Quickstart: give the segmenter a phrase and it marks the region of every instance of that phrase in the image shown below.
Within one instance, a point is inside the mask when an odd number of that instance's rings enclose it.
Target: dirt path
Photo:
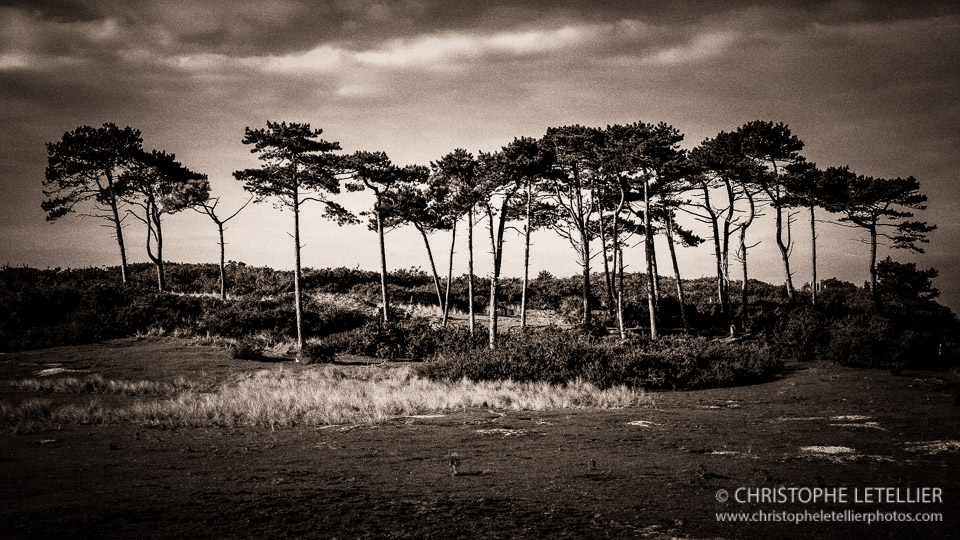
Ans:
[[[434,538],[457,537],[480,538],[934,538],[960,537],[960,412],[942,380],[927,374],[892,375],[881,371],[806,364],[786,373],[776,381],[754,386],[659,395],[655,409],[604,411],[505,412],[476,409],[427,418],[402,418],[380,426],[277,430],[159,429],[133,425],[69,426],[25,434],[0,434],[0,536],[15,538]],[[165,341],[137,345],[127,341],[65,352],[61,349],[0,356],[0,379],[24,378],[52,361],[67,369],[91,363],[111,376],[162,378],[190,368],[219,380],[238,367],[218,351],[177,349],[184,345]],[[778,487],[940,487],[942,504],[744,504],[716,501],[718,489]],[[881,523],[719,523],[714,514],[724,511],[815,511],[820,509],[943,513],[944,522],[927,524]],[[166,365],[177,351],[179,365]]]

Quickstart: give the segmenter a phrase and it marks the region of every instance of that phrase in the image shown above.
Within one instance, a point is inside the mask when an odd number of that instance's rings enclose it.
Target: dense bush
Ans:
[[[324,341],[332,348],[343,353],[369,356],[384,359],[409,358],[419,360],[432,355],[436,349],[439,331],[435,330],[427,320],[415,318],[384,323],[380,321],[372,321],[358,328],[330,336]]]
[[[471,350],[439,351],[435,359],[418,367],[419,374],[433,379],[510,380],[562,383],[580,379],[605,387],[620,384],[653,389],[687,389],[739,384],[763,380],[779,368],[780,364],[761,344],[730,344],[712,341],[705,338],[668,339],[631,345],[600,339],[584,333],[552,328],[535,329],[506,337],[495,350],[480,348]]]
[[[265,346],[262,341],[252,336],[246,336],[230,346],[231,357],[235,359],[248,360],[263,360]]]

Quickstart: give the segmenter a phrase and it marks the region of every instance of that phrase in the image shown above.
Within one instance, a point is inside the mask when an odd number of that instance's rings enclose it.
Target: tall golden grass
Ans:
[[[652,397],[641,390],[624,387],[601,389],[589,383],[573,382],[566,385],[504,381],[478,383],[467,380],[452,382],[432,381],[416,376],[409,367],[347,369],[331,366],[316,369],[265,371],[255,372],[243,380],[223,385],[211,393],[188,389],[166,399],[134,402],[117,406],[107,406],[96,400],[82,404],[57,404],[50,400],[34,399],[17,404],[0,404],[0,418],[13,425],[37,421],[63,424],[130,422],[176,426],[231,426],[250,425],[274,428],[354,424],[374,424],[405,416],[455,411],[476,407],[519,410],[540,410],[582,408],[616,408],[648,406],[653,403]]]

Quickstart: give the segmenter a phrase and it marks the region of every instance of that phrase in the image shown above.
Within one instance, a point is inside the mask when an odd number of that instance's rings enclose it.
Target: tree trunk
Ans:
[[[164,262],[162,248],[163,250],[163,241],[161,223],[161,216],[154,204],[154,214],[152,218],[154,221],[154,229],[157,246],[156,252],[157,254],[155,263],[157,268],[158,280],[158,288],[160,292],[164,292],[166,289]]]
[[[297,347],[298,351],[302,350],[304,344],[303,327],[303,307],[301,285],[301,250],[299,220],[299,195],[298,190],[295,186],[293,193],[294,234],[295,254],[294,285],[297,337]]]
[[[777,230],[776,239],[777,244],[780,251],[784,266],[788,299],[792,303],[795,299],[795,292],[792,280],[792,275],[789,265],[789,242],[785,243],[783,239],[783,216],[782,201],[779,183],[779,177],[775,160],[771,160],[776,184],[775,189],[775,197],[770,196],[776,208],[776,226]]]
[[[788,300],[792,303],[795,299],[795,292],[792,280],[792,275],[789,266],[789,247],[783,242],[782,228],[783,230],[782,208],[776,207],[776,217],[777,231],[776,240],[784,265]]]
[[[747,263],[748,249],[745,238],[747,230],[756,216],[755,205],[753,195],[746,188],[745,190],[749,205],[749,212],[747,218],[740,227],[739,238],[741,256],[742,274],[741,301],[741,306],[742,316],[746,322],[748,302],[748,261]]]
[[[491,274],[488,308],[488,345],[491,350],[495,349],[498,318],[497,313],[498,275],[497,261],[498,257],[497,243],[495,239],[494,228],[494,220],[492,212],[488,207],[487,211],[489,223],[490,235],[493,263],[493,270]]]
[[[689,333],[690,327],[685,305],[685,298],[678,262],[676,255],[673,234],[673,221],[669,213],[665,217],[665,228],[668,246],[675,275],[678,297],[678,301],[680,305],[680,310],[684,331]]]
[[[375,216],[378,235],[380,260],[381,294],[382,322],[387,323],[389,320],[390,309],[387,280],[387,265],[385,251],[385,240],[381,213],[380,209],[379,194],[377,194],[378,198],[375,210]]]
[[[448,322],[452,276],[456,236],[457,222],[454,221],[451,232],[451,241],[448,266],[448,272],[445,295],[443,305],[443,311],[442,326],[445,328]]]
[[[582,276],[582,301],[584,313],[582,319],[584,326],[589,326],[592,322],[592,315],[590,301],[591,294],[590,269],[589,232],[582,227],[580,232],[581,238]]]
[[[220,297],[221,301],[226,301],[226,284],[225,261],[225,247],[223,223],[217,221],[219,234],[220,254]]]
[[[112,213],[112,218],[115,228],[115,233],[119,248],[121,260],[121,273],[122,283],[126,284],[129,280],[127,260],[124,242],[122,232],[122,223],[119,216],[118,205],[116,198],[113,193],[113,179],[111,171],[107,170],[106,174],[110,196],[109,203]]]
[[[654,304],[659,312],[659,302],[661,297],[660,276],[658,267],[657,254],[655,244],[655,238],[651,235],[650,245],[653,276],[653,282]]]
[[[611,278],[611,283],[616,295],[616,317],[618,332],[621,340],[626,340],[626,335],[623,314],[623,271],[622,252],[619,239],[619,223],[618,218],[623,209],[626,195],[625,191],[621,185],[620,192],[620,199],[613,215],[612,227],[611,231],[612,235],[613,269],[614,274]],[[619,276],[619,283],[617,283],[617,276]]]
[[[442,308],[443,304],[443,300],[441,292],[439,276],[437,272],[428,237],[424,229],[418,226],[417,227],[418,231],[421,233],[427,252],[436,292],[438,303],[438,307]]]
[[[877,234],[876,221],[874,220],[869,227],[871,247],[870,256],[870,266],[871,288],[872,295],[875,305],[879,308],[881,305],[881,297],[878,289],[876,264],[877,252]]]
[[[704,208],[710,216],[715,252],[717,283],[717,295],[723,317],[728,317],[729,313],[729,299],[723,273],[723,261],[720,232],[717,216],[710,205],[709,192],[708,186],[704,184],[702,188],[704,193]]]
[[[468,210],[468,309],[469,331],[472,337],[475,333],[475,320],[474,297],[474,276],[473,243],[473,209]]]
[[[643,185],[644,189],[644,215],[645,253],[647,261],[647,274],[648,284],[647,288],[648,306],[650,318],[650,337],[655,340],[658,339],[656,305],[654,294],[655,281],[653,269],[653,239],[651,231],[650,201],[649,194],[649,181],[645,176]]]
[[[601,255],[603,259],[603,265],[607,299],[607,311],[611,318],[615,316],[614,288],[613,279],[610,270],[610,265],[608,261],[608,246],[603,219],[603,215],[601,210],[598,220],[601,244]]]
[[[159,224],[158,223],[157,234],[157,251],[158,255],[157,260],[155,263],[157,271],[158,283],[158,290],[162,292],[166,291],[166,286],[164,262],[162,256],[162,234],[159,228]]]
[[[812,251],[811,255],[812,271],[812,283],[811,287],[812,291],[812,304],[817,306],[818,294],[817,265],[816,246],[815,206],[812,203],[810,206],[811,228],[811,241]]]
[[[160,227],[161,225],[155,202],[152,198],[149,198],[144,206],[144,221],[147,225],[146,246],[147,255],[150,261],[154,263],[156,271],[158,290],[162,293],[165,289],[165,283],[162,258],[162,239]],[[157,246],[156,252],[154,252],[152,240],[156,240]]]
[[[528,181],[527,186],[526,215],[526,224],[524,234],[524,239],[525,243],[524,250],[524,266],[521,296],[521,302],[520,325],[522,329],[526,328],[527,318],[527,296],[529,281],[529,268],[531,227],[532,199],[532,182]]]
[[[623,264],[623,256],[621,247],[618,242],[615,247],[616,253],[616,260],[618,268],[615,267],[615,271],[618,272],[618,277],[619,281],[617,289],[617,316],[618,328],[621,340],[626,340],[626,335],[623,312],[623,304],[624,280],[623,275],[624,271]]]
[[[734,219],[735,205],[735,195],[732,184],[727,178],[723,178],[727,199],[728,206],[726,213],[723,217],[722,238],[722,246],[721,250],[722,258],[722,267],[725,296],[725,301],[729,309],[730,301],[730,296],[729,292],[730,286],[730,247],[731,227]]]
[[[506,218],[506,211],[509,198],[505,198],[501,206],[498,217],[498,222],[496,238],[493,233],[494,222],[493,213],[488,210],[488,215],[490,220],[491,234],[491,240],[493,251],[493,272],[491,280],[489,314],[490,312],[489,325],[490,334],[489,339],[489,345],[492,350],[496,345],[498,319],[497,308],[499,282],[502,260],[503,240]]]

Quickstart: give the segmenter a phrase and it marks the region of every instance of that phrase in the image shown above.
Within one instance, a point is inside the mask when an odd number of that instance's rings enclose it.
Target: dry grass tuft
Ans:
[[[109,394],[124,395],[155,395],[164,396],[173,395],[184,390],[196,390],[198,385],[182,377],[178,378],[172,382],[114,380],[105,378],[98,374],[93,374],[82,377],[34,378],[11,381],[10,385],[22,390],[38,392]]]
[[[468,380],[454,382],[432,381],[418,377],[407,367],[380,369],[363,368],[348,370],[331,365],[318,369],[291,371],[260,371],[241,381],[223,385],[211,394],[188,389],[168,399],[156,401],[143,401],[115,408],[107,408],[98,402],[82,405],[59,406],[43,400],[29,400],[17,405],[0,404],[0,418],[14,424],[37,420],[55,423],[100,423],[126,421],[175,426],[221,426],[254,425],[275,428],[282,427],[380,423],[398,417],[478,407],[519,410],[540,410],[574,408],[619,408],[652,405],[652,397],[641,390],[619,387],[602,390],[590,383],[576,382],[565,385],[503,381],[474,383]]]

